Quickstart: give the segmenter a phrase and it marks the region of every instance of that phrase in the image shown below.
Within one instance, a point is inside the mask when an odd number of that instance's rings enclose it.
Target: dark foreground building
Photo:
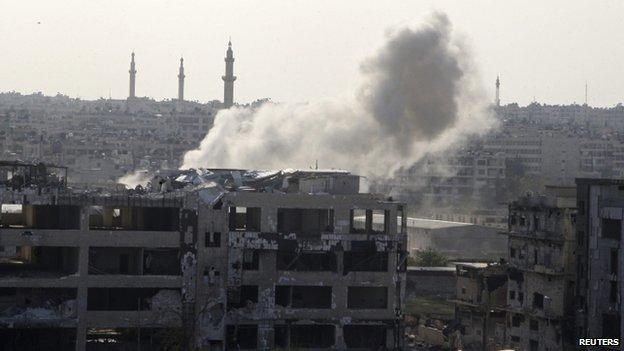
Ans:
[[[599,338],[620,339],[620,345],[603,346],[604,349],[620,350],[624,331],[622,308],[622,292],[624,287],[623,250],[622,222],[624,210],[624,180],[594,179],[577,179],[578,202],[577,233],[577,271],[578,275],[577,294],[577,325],[579,338]]]
[[[209,350],[236,349],[398,349],[402,347],[402,316],[405,285],[406,240],[404,206],[376,195],[359,193],[359,177],[340,171],[294,171],[260,172],[240,170],[199,170],[179,171],[155,177],[147,188],[118,192],[68,190],[61,175],[44,166],[14,165],[0,168],[0,350],[165,350],[175,348]],[[354,212],[363,210],[367,219],[363,225],[354,224]],[[383,229],[373,228],[373,215],[384,216]]]

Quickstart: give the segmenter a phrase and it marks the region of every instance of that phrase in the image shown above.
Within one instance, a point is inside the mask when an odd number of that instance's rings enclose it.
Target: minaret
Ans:
[[[497,107],[500,107],[500,97],[499,97],[500,81],[498,75],[496,81],[495,85],[496,87],[495,103]]]
[[[129,73],[130,74],[129,91],[129,99],[135,98],[135,78],[136,74],[135,63],[134,59],[135,55],[132,51],[131,57],[131,61]]]
[[[225,59],[226,65],[225,74],[222,78],[224,82],[224,98],[223,103],[225,108],[230,108],[233,104],[233,92],[234,82],[236,78],[233,74],[233,66],[234,60],[231,41],[228,43],[228,47]]]
[[[179,73],[178,78],[178,100],[183,102],[184,98],[184,79],[185,79],[183,62],[183,58],[181,58],[180,61]]]

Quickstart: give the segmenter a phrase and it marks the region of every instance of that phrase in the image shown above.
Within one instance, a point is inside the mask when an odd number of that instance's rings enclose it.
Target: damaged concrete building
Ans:
[[[0,182],[0,349],[5,350],[157,350],[171,348],[210,350],[237,349],[401,349],[403,344],[402,316],[405,290],[406,244],[404,206],[378,195],[359,193],[359,177],[343,171],[295,170],[268,172],[211,169],[178,171],[157,175],[147,187],[116,193],[72,190],[62,186],[43,187],[39,184],[22,183],[18,189],[10,184],[17,171],[0,168],[4,175]],[[384,227],[373,228],[373,215],[384,215]],[[362,211],[367,219],[363,225],[356,224],[353,218]]]
[[[624,281],[624,271],[621,266],[624,261],[622,246],[623,239],[622,224],[624,209],[624,181],[620,179],[577,179],[578,203],[577,236],[577,270],[578,274],[577,295],[577,330],[580,338],[593,338],[620,339],[620,345],[603,345],[602,349],[620,350],[624,331],[624,316],[622,312]]]
[[[507,320],[507,334],[509,345],[518,349],[536,351],[574,349],[574,300],[576,277],[575,269],[576,191],[575,187],[547,187],[545,195],[528,195],[513,202],[509,207],[509,257]]]
[[[456,298],[452,301],[455,305],[455,323],[450,326],[456,331],[452,336],[454,349],[471,350],[500,350],[506,343],[506,319],[507,269],[507,265],[501,264],[461,263],[456,266],[457,283],[456,288]]]
[[[457,267],[457,288],[455,328],[460,331],[461,343],[465,350],[498,350],[505,347],[517,350],[546,351],[575,349],[575,293],[577,276],[575,255],[577,251],[576,230],[576,188],[547,186],[544,194],[528,194],[512,202],[509,206],[508,230],[504,234],[508,235],[508,254],[504,264],[486,265],[465,264]]]

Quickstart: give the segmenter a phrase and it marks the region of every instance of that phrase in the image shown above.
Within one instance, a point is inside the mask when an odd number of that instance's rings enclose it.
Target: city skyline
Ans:
[[[142,1],[112,7],[68,1],[61,4],[34,4],[27,2],[4,5],[0,28],[6,33],[3,44],[11,49],[0,60],[5,69],[0,72],[0,91],[15,91],[27,94],[40,91],[47,95],[59,93],[90,100],[106,97],[122,98],[127,96],[127,55],[134,50],[140,57],[141,72],[137,77],[137,96],[148,96],[158,100],[175,98],[177,94],[177,66],[180,56],[185,56],[185,97],[189,100],[209,101],[222,98],[223,48],[231,35],[237,49],[237,101],[250,101],[270,96],[274,101],[293,102],[310,101],[355,93],[360,63],[380,46],[387,32],[406,27],[416,27],[432,12],[439,10],[447,13],[455,31],[467,39],[487,96],[494,101],[496,75],[501,79],[501,104],[516,102],[522,105],[535,101],[552,104],[583,103],[587,83],[589,104],[593,106],[612,106],[624,100],[624,82],[617,78],[624,73],[616,63],[624,60],[624,50],[612,45],[624,32],[619,21],[611,19],[624,8],[624,4],[605,2],[600,7],[583,1],[549,3],[535,7],[518,7],[513,3],[480,2],[491,10],[479,14],[479,7],[455,2],[402,2],[389,9],[378,3],[324,5],[318,4],[267,2],[261,9],[248,2],[198,4],[185,6],[163,3],[148,8]],[[75,6],[84,7],[83,17],[68,16]],[[554,14],[566,18],[565,23],[551,20]],[[592,26],[591,34],[581,29]]]

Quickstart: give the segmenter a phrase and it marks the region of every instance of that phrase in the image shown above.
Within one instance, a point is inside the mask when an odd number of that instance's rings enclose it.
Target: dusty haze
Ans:
[[[486,108],[487,102],[481,91],[467,46],[453,34],[451,23],[444,14],[436,13],[427,22],[417,29],[404,28],[388,34],[386,43],[360,65],[360,87],[354,87],[351,98],[319,101],[302,104],[266,104],[257,109],[236,108],[220,111],[216,116],[214,125],[198,148],[185,154],[182,168],[213,167],[271,169],[288,167],[309,168],[318,161],[321,168],[343,168],[371,177],[391,176],[398,168],[411,165],[427,153],[443,150],[462,140],[466,136],[487,131],[494,122]]]

